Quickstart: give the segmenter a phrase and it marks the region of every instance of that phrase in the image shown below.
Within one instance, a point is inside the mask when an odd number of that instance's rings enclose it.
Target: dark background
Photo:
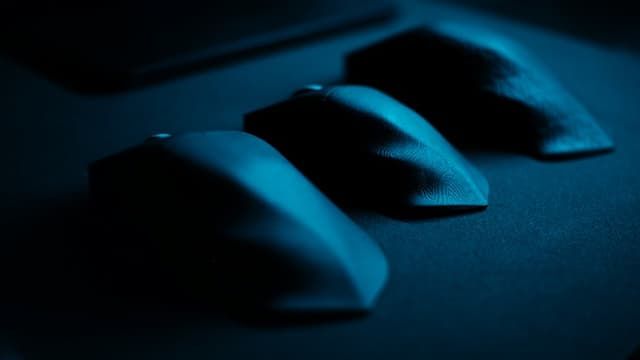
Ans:
[[[589,0],[585,1],[573,0],[563,0],[557,1],[551,0],[529,1],[489,0],[450,0],[449,2],[472,7],[511,18],[584,38],[612,46],[629,48],[636,50],[640,50],[640,27],[637,20],[639,14],[637,2],[624,0],[602,1]]]
[[[3,2],[0,50],[0,162],[4,168],[0,181],[0,359],[227,359],[250,358],[316,359],[391,358],[439,359],[498,358],[626,359],[640,344],[640,242],[640,171],[639,167],[640,67],[636,10],[629,2],[519,2],[481,1],[399,2],[396,17],[361,27],[234,56],[171,76],[99,93],[70,85],[69,78],[96,76],[92,66],[42,67],[64,59],[87,60],[75,54],[101,54],[106,50],[88,29],[102,30],[106,38],[123,24],[99,11],[95,23],[82,18],[87,28],[55,18],[60,15],[76,18],[62,5],[46,7],[34,2]],[[507,34],[527,46],[576,97],[585,103],[618,146],[613,154],[564,162],[544,162],[513,154],[478,152],[464,154],[486,175],[491,184],[490,207],[484,212],[449,217],[402,220],[366,212],[349,214],[384,248],[391,267],[390,282],[373,314],[361,319],[298,324],[276,323],[259,324],[241,321],[171,282],[171,276],[145,265],[145,248],[136,248],[136,238],[95,212],[86,190],[86,165],[91,161],[133,145],[152,133],[241,128],[242,114],[288,96],[293,90],[310,82],[334,83],[342,80],[342,57],[349,51],[412,25],[451,20],[479,25]],[[174,9],[166,3],[132,7],[145,14],[159,8]],[[36,33],[57,41],[27,42],[23,36]],[[131,52],[108,53],[121,61],[131,60]],[[117,30],[127,42],[137,36]],[[72,44],[62,50],[51,48],[49,44]],[[290,16],[281,9],[274,18]],[[161,37],[150,43],[162,48]]]

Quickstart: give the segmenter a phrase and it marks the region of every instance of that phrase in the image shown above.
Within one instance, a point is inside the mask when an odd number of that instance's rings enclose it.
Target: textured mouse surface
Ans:
[[[151,139],[142,145],[93,163],[90,168],[91,191],[97,198],[131,218],[156,236],[169,238],[165,245],[175,254],[176,267],[185,265],[178,258],[182,255],[186,263],[205,263],[215,261],[210,271],[221,273],[236,295],[241,293],[247,298],[234,300],[269,310],[298,312],[317,311],[365,311],[372,307],[387,278],[387,263],[378,245],[337,208],[281,155],[267,143],[249,134],[238,132],[210,132]],[[211,286],[205,275],[200,286]]]
[[[592,115],[522,48],[506,39],[483,30],[453,24],[445,24],[433,28],[421,27],[401,33],[349,54],[346,60],[348,79],[353,82],[376,86],[409,105],[427,118],[453,142],[462,146],[487,148],[527,153],[542,158],[564,158],[608,151],[613,148],[613,143],[598,125]]]
[[[285,101],[246,115],[244,125],[246,130],[265,139],[281,151],[336,201],[363,204],[383,210],[404,212],[425,209],[481,208],[488,205],[488,184],[485,178],[422,117],[396,100],[372,88],[361,86],[337,86],[302,92]]]

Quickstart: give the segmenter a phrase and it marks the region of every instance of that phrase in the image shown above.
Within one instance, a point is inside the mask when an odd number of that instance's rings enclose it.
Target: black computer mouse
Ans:
[[[403,215],[411,215],[426,212],[482,208],[488,205],[488,183],[484,177],[422,117],[401,103],[381,92],[369,87],[345,85],[326,87],[315,85],[298,92],[290,98],[271,106],[245,115],[245,130],[264,139],[277,148],[335,201],[360,207],[370,207],[386,212]]]
[[[153,238],[156,245],[164,249],[173,268],[198,269],[198,274],[186,272],[186,276],[200,279],[194,286],[205,288],[215,286],[211,278],[222,278],[235,303],[255,309],[290,312],[363,312],[372,308],[387,279],[388,265],[380,247],[317,189],[273,147],[255,136],[243,132],[224,131],[154,136],[143,144],[94,162],[89,168],[90,190],[99,203],[117,215],[131,220]]]
[[[523,49],[513,42],[485,30],[453,24],[446,24],[435,27],[421,27],[403,32],[349,54],[346,59],[347,79],[351,82],[378,87],[413,108],[428,119],[455,145],[520,152],[547,159],[566,158],[610,151],[613,147],[613,143],[582,104],[556,81],[545,68]]]

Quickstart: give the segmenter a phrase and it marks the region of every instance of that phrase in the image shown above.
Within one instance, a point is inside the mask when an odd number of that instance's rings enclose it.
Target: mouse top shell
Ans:
[[[174,247],[176,254],[185,254],[186,261],[208,261],[215,257],[217,270],[236,283],[234,288],[248,298],[237,300],[270,310],[285,311],[365,311],[372,308],[387,279],[388,265],[379,246],[321,193],[281,155],[267,143],[249,134],[238,132],[207,132],[155,137],[141,145],[93,163],[89,170],[91,191],[103,204],[132,220],[155,235],[169,237],[167,246]]]
[[[572,95],[529,53],[514,42],[485,30],[454,24],[442,24],[435,27],[420,27],[400,33],[353,52],[346,59],[348,81],[377,87],[407,104],[426,117],[449,139],[457,145],[528,153],[540,158],[554,159],[580,156],[613,150],[613,144],[586,108]]]
[[[343,85],[324,88],[312,87],[299,92],[289,99],[245,115],[245,127],[247,131],[261,137],[277,148],[336,201],[374,207],[379,210],[406,213],[416,213],[428,209],[442,210],[480,208],[488,205],[488,184],[485,178],[421,116],[389,96],[372,88],[362,86]]]

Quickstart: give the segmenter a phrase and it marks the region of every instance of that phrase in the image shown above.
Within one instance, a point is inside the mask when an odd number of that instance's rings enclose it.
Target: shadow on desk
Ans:
[[[43,206],[37,214],[18,216],[22,221],[10,224],[0,250],[3,290],[3,297],[0,303],[0,356],[5,343],[34,351],[35,358],[48,357],[56,353],[56,347],[71,344],[77,354],[111,348],[114,343],[118,344],[141,340],[129,338],[143,334],[147,341],[158,341],[177,336],[186,329],[205,328],[209,337],[223,342],[240,326],[263,328],[302,326],[324,322],[347,321],[360,316],[337,314],[290,316],[247,311],[228,305],[232,302],[220,296],[221,289],[205,294],[186,288],[173,272],[153,259],[155,254],[147,248],[148,243],[122,224],[116,225],[97,212],[83,193],[62,203]],[[68,348],[60,353],[68,358]],[[215,280],[211,280],[212,289],[216,289]]]
[[[19,350],[27,349],[29,358],[54,358],[58,352],[66,358],[71,354],[81,354],[94,351],[107,352],[113,344],[127,343],[132,336],[144,329],[144,336],[150,339],[177,335],[187,327],[201,325],[215,333],[231,324],[221,312],[190,300],[172,291],[171,286],[159,273],[156,278],[130,265],[114,262],[114,253],[123,250],[111,247],[120,234],[101,220],[92,210],[85,196],[79,196],[63,204],[54,204],[43,207],[39,213],[17,217],[24,221],[11,224],[3,239],[1,254],[3,281],[3,295],[0,307],[0,336],[6,332],[4,341]]]

